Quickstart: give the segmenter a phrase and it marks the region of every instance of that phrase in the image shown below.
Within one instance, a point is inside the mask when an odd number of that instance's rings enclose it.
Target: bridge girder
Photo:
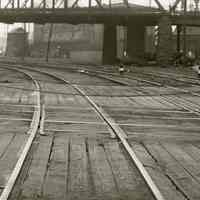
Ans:
[[[7,3],[4,5],[2,4],[3,0],[0,4],[0,8],[27,8],[25,7],[32,8],[56,8],[56,6],[55,5],[59,3],[57,2],[61,2],[58,4],[61,5],[62,3],[63,8],[73,8],[80,7],[79,4],[80,0],[74,0],[70,6],[68,0],[51,0],[51,2],[46,0],[41,0],[38,4],[38,1],[34,0],[7,0]],[[102,3],[102,0],[86,0],[84,6],[85,7],[91,8],[95,7],[104,8],[109,7],[111,8],[112,6],[116,7],[116,3],[117,2],[113,3],[113,0],[109,0],[109,2],[107,5]],[[166,10],[160,1],[161,0],[153,0],[157,6],[159,10]],[[129,0],[121,0],[120,4],[127,8],[130,8],[131,2],[130,4]],[[148,0],[147,1],[147,6],[149,2]]]
[[[146,25],[156,25],[158,20],[162,14],[162,12],[156,12],[152,15],[151,11],[150,13],[144,12],[136,11],[132,9],[120,8],[110,8],[106,9],[96,8],[91,12],[88,8],[84,8],[53,9],[55,10],[49,9],[30,9],[24,8],[26,9],[8,9],[5,11],[4,9],[0,9],[0,22],[9,23],[13,23],[17,22],[24,23],[22,22],[32,23],[30,22],[43,24],[46,23],[64,23],[79,24],[83,23],[94,24],[102,24],[109,23],[121,25],[126,24],[129,22],[141,21],[141,22],[145,21]]]
[[[160,9],[141,6],[132,7],[128,0],[122,0],[125,6],[115,7],[104,6],[101,0],[88,0],[89,4],[88,7],[78,7],[76,6],[79,0],[74,0],[70,8],[67,0],[52,0],[52,7],[48,6],[47,0],[41,0],[39,7],[35,7],[35,0],[13,0],[9,0],[6,8],[0,8],[0,22],[9,23],[21,22],[46,23],[69,23],[74,24],[87,23],[91,24],[100,23],[112,23],[120,25],[138,21],[145,22],[146,26],[151,25],[157,25],[158,21],[162,15],[170,15],[172,20],[172,24],[199,25],[200,13],[194,12],[183,13],[184,12],[172,12],[165,10],[159,0],[154,0]],[[175,0],[175,1],[172,7],[175,9],[181,0]],[[97,6],[94,7],[92,3],[96,2]],[[10,9],[9,5],[13,5]],[[111,4],[113,2],[110,0]]]

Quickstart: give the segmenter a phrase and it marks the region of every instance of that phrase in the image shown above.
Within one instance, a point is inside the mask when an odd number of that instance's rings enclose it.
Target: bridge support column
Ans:
[[[114,64],[116,63],[117,51],[117,32],[116,25],[112,24],[104,24],[104,30],[103,47],[103,64]]]
[[[145,47],[145,26],[143,24],[137,23],[132,23],[127,26],[127,54],[130,58],[134,60],[135,59],[142,59],[144,57]]]
[[[167,16],[163,16],[160,20],[158,26],[158,41],[157,54],[157,58],[158,64],[163,65],[161,66],[166,66],[170,64],[170,60],[172,56],[173,45],[172,42],[172,30],[171,21],[169,17]]]
[[[177,25],[177,36],[176,41],[177,39],[177,44],[176,48],[177,52],[180,52],[181,48],[181,26],[179,25]]]

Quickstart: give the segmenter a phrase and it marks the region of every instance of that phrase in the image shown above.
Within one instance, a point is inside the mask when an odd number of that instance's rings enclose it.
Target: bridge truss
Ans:
[[[78,8],[82,7],[87,8],[95,8],[93,7],[100,8],[110,8],[114,7],[118,4],[127,8],[133,7],[132,6],[132,1],[130,0],[120,0],[122,1],[119,3],[115,3],[120,1],[112,0],[106,0],[108,1],[100,0],[0,0],[0,9],[11,9],[9,8],[16,9],[24,9],[29,8],[34,9],[32,8],[43,9],[52,9],[65,8],[63,9],[72,8]],[[166,9],[161,0],[146,0],[146,5],[149,5],[149,1],[150,2],[157,6],[157,8],[161,10],[165,10]],[[175,10],[180,2],[182,2],[185,0],[176,0],[172,6],[173,9]],[[196,6],[196,10],[198,7],[198,3],[196,2],[200,0],[193,0]]]
[[[9,23],[21,22],[26,23],[24,22],[45,23],[70,23],[74,24],[83,23],[108,23],[125,24],[131,20],[129,19],[136,20],[141,20],[146,21],[148,25],[153,25],[157,24],[157,22],[161,15],[165,14],[172,15],[178,17],[188,14],[194,16],[198,15],[198,22],[196,17],[195,21],[199,26],[199,16],[200,18],[199,6],[200,0],[171,0],[173,1],[170,6],[166,6],[166,0],[146,0],[146,6],[134,4],[135,0],[121,0],[119,3],[119,0],[0,0],[0,22]],[[191,24],[195,20],[189,19]],[[151,2],[153,6],[151,7],[148,2]],[[186,19],[180,18],[184,21]]]

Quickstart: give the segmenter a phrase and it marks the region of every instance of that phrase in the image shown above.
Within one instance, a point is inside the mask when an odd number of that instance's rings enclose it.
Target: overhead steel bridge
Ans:
[[[168,10],[163,6],[159,0],[153,0],[156,6],[154,7],[143,6],[129,3],[129,0],[124,0],[118,4],[113,4],[111,0],[109,0],[109,4],[103,4],[101,0],[87,0],[85,5],[80,6],[79,3],[80,0],[75,0],[69,4],[69,0],[50,0],[52,1],[43,0],[39,2],[35,0],[8,0],[8,2],[4,2],[0,0],[0,22],[6,23],[25,22],[30,22],[43,24],[46,23],[68,23],[75,24],[86,23],[91,24],[106,23],[121,24],[121,25],[134,22],[135,21],[140,22],[140,21],[148,25],[156,25],[161,16],[166,15],[170,15],[173,24],[178,24],[195,25],[200,26],[200,14],[199,10],[198,5],[194,7],[194,10],[185,10],[185,12],[181,11],[177,9],[178,5],[183,2],[180,0],[176,0],[172,6]]]

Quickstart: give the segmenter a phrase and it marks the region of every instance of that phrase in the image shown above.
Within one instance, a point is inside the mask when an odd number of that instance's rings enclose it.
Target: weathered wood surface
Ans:
[[[36,78],[41,83],[42,95],[42,102],[45,106],[45,117],[44,130],[47,136],[37,136],[37,143],[25,181],[19,187],[19,199],[31,200],[38,199],[47,199],[52,200],[63,199],[78,200],[103,199],[107,200],[114,199],[153,199],[152,195],[138,171],[132,163],[118,140],[110,138],[110,131],[85,98],[77,93],[72,87],[56,81],[51,78],[33,73]],[[181,92],[177,92],[171,88],[150,86],[149,84],[139,82],[135,80],[129,82],[134,87],[126,86],[120,86],[107,80],[96,77],[92,77],[85,74],[72,72],[65,72],[52,69],[55,73],[65,78],[70,82],[80,86],[108,115],[116,123],[128,134],[128,141],[164,196],[168,200],[196,200],[200,198],[199,162],[200,158],[199,144],[200,116],[187,108],[197,109],[199,97],[191,97]],[[22,92],[18,93],[11,90],[6,97],[0,95],[0,102],[6,102],[12,104],[16,102],[26,105],[32,105],[31,93]],[[23,117],[28,118],[31,111],[25,106],[16,109],[15,117]],[[10,140],[10,137],[2,139],[7,141],[0,149],[0,153],[6,149]],[[7,112],[2,109],[1,117],[10,116],[11,111]],[[119,81],[127,81],[127,78],[120,77]],[[21,127],[21,121],[14,126]],[[174,84],[173,80],[170,84]]]

